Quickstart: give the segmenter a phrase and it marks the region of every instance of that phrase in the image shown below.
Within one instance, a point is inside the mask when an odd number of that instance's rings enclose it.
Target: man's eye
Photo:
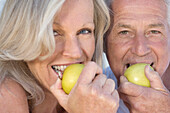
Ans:
[[[117,34],[123,35],[127,35],[129,32],[126,30],[122,31],[121,31]]]
[[[132,38],[136,35],[131,31],[125,30],[121,30],[123,31],[118,32],[118,36],[121,38]]]
[[[154,34],[158,34],[162,32],[155,30],[151,30],[150,33]]]
[[[156,37],[154,38],[158,37],[156,38],[162,37],[162,32],[157,30],[151,30],[146,33],[146,37]]]
[[[84,29],[80,30],[77,34],[77,35],[82,34],[90,34],[92,31],[89,29]]]

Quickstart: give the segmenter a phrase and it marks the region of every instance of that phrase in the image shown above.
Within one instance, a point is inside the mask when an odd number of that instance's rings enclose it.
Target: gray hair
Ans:
[[[25,61],[30,61],[39,58],[42,60],[50,56],[54,53],[55,47],[55,42],[53,34],[52,26],[54,17],[56,13],[60,11],[60,9],[65,1],[66,0],[6,0],[6,2],[0,17],[0,76],[0,85],[4,80],[4,79],[8,77],[18,82],[25,90],[28,94],[28,100],[31,100],[31,106],[38,104],[42,102],[44,98],[44,93],[39,83],[34,76],[30,71]],[[103,45],[103,36],[109,27],[110,20],[109,13],[108,9],[103,0],[94,0],[94,18],[95,28],[96,48],[95,53],[93,58],[97,63],[101,65]],[[43,52],[44,56],[40,56]]]
[[[169,26],[170,24],[170,0],[163,0],[165,3],[167,7],[167,15],[168,17],[167,18]],[[105,0],[105,1],[107,5],[107,6],[111,8],[111,4],[115,1],[113,0]],[[110,13],[112,14],[114,13],[110,10]],[[113,16],[114,16],[115,15],[113,15]]]

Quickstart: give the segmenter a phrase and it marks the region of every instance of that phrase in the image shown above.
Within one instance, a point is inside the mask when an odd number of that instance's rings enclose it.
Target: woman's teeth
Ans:
[[[52,66],[53,70],[57,73],[58,73],[58,76],[61,80],[62,78],[62,74],[65,69],[67,66]]]
[[[52,66],[52,67],[56,72],[56,70],[60,71],[64,71],[67,66]]]

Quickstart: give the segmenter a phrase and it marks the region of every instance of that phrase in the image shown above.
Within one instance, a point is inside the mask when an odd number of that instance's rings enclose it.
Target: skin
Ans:
[[[88,113],[86,112],[95,113],[112,113],[116,112],[119,105],[119,97],[117,92],[115,89],[115,85],[113,80],[107,79],[105,75],[102,74],[102,69],[95,63],[90,61],[92,58],[95,48],[94,28],[93,15],[94,10],[93,7],[93,1],[89,0],[69,0],[66,1],[58,14],[56,14],[53,25],[54,36],[56,41],[56,45],[54,54],[50,57],[42,61],[38,59],[38,58],[32,61],[27,63],[31,71],[38,80],[44,87],[46,97],[43,103],[34,108],[33,112],[49,113],[53,113],[60,112],[56,106],[58,106],[58,102],[68,113]],[[65,94],[61,86],[61,81],[57,72],[52,69],[52,66],[62,66],[60,65],[66,66],[75,63],[82,63],[86,65],[77,83],[69,95]]]
[[[106,40],[106,47],[107,51],[106,51],[109,63],[111,68],[118,80],[119,84],[119,93],[121,97],[128,107],[131,113],[150,113],[151,111],[155,113],[166,113],[170,112],[170,94],[164,85],[161,78],[168,76],[163,75],[167,68],[169,64],[170,58],[170,52],[169,54],[170,48],[170,33],[168,24],[167,19],[167,11],[163,0],[134,0],[132,3],[128,0],[115,0],[112,4],[112,9],[114,13],[113,21],[113,25],[108,36]],[[145,73],[151,84],[151,88],[142,87],[128,82],[124,75],[124,72],[127,68],[127,64],[135,64],[138,63],[146,63],[151,64],[155,71],[150,70],[149,66],[146,66]]]
[[[169,73],[170,75],[170,66],[169,64],[168,68],[164,74],[162,78],[164,84],[169,91],[170,91],[170,81],[169,83],[170,78]]]
[[[0,88],[0,109],[1,113],[15,113],[13,112],[20,113],[29,113],[28,103],[27,101],[27,97],[25,91],[22,87],[23,86],[21,86],[13,80],[9,79],[6,79],[3,83]]]

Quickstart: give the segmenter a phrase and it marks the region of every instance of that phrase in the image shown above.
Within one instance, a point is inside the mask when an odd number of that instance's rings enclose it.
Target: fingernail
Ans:
[[[151,65],[145,65],[148,67],[146,67],[149,72],[153,71],[152,70],[150,66]]]
[[[124,76],[120,76],[120,81],[122,82],[126,80],[126,77]]]
[[[124,80],[123,79],[123,76],[120,76],[120,81]]]

